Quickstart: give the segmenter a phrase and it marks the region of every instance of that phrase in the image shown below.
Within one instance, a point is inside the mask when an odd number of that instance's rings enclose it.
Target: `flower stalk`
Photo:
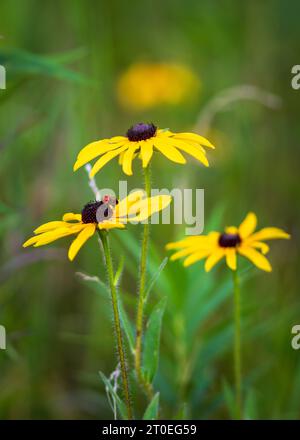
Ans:
[[[113,309],[115,331],[117,342],[117,346],[121,371],[123,386],[123,392],[126,406],[127,410],[127,414],[129,421],[133,418],[131,405],[127,371],[125,355],[119,312],[118,306],[117,291],[116,286],[114,282],[114,274],[111,254],[108,235],[108,231],[103,230],[98,232],[101,239],[106,262],[106,266],[111,293],[111,297]]]
[[[236,410],[237,418],[240,420],[242,417],[242,400],[241,391],[242,385],[241,362],[241,317],[240,294],[240,290],[239,279],[238,275],[237,270],[232,271],[233,276],[234,304],[234,364],[235,386],[235,394]]]
[[[142,371],[142,348],[143,330],[144,308],[146,300],[145,292],[146,283],[147,261],[148,246],[150,231],[150,225],[147,219],[144,225],[142,242],[140,264],[139,293],[136,323],[136,334],[135,357],[135,368],[138,380],[150,400],[153,396],[153,391],[152,386],[145,378]],[[150,164],[144,170],[144,174],[145,190],[147,197],[151,197],[151,175]]]

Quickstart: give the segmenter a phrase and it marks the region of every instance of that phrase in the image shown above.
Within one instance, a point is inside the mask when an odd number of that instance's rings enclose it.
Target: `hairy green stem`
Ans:
[[[237,418],[240,419],[242,418],[242,400],[241,391],[242,385],[241,362],[241,317],[240,294],[239,278],[238,276],[237,269],[236,271],[232,271],[233,275],[234,297],[234,364],[235,386],[235,390],[236,408]]]
[[[146,283],[147,261],[148,243],[149,241],[150,225],[147,221],[144,225],[142,243],[140,263],[139,292],[138,304],[136,322],[136,334],[135,357],[135,368],[138,380],[149,398],[150,400],[153,395],[152,385],[146,380],[143,374],[141,362],[142,358],[142,347],[143,329],[144,307],[146,301],[145,292]],[[151,182],[150,167],[149,165],[144,169],[145,189],[147,197],[151,197]]]
[[[103,249],[105,257],[108,277],[111,293],[111,297],[113,309],[115,331],[117,342],[117,346],[121,371],[123,386],[123,393],[127,410],[127,415],[129,420],[133,419],[132,412],[128,380],[125,353],[121,328],[120,321],[118,305],[117,292],[116,286],[114,282],[114,274],[111,254],[108,235],[108,231],[98,231],[103,245]]]

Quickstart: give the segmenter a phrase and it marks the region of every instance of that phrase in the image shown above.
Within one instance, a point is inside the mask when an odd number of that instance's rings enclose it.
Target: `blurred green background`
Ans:
[[[260,226],[279,226],[292,233],[292,241],[273,242],[270,257],[274,273],[266,274],[250,268],[243,278],[243,371],[246,418],[300,418],[300,353],[291,348],[291,326],[300,323],[299,276],[297,272],[299,240],[299,122],[300,92],[291,88],[291,67],[299,62],[299,2],[282,0],[241,2],[237,0],[223,2],[164,0],[73,1],[1,0],[0,29],[0,62],[7,70],[7,89],[0,91],[0,209],[1,261],[0,322],[7,330],[7,350],[0,350],[0,418],[113,418],[98,370],[108,375],[115,369],[116,361],[109,298],[97,283],[84,281],[74,273],[82,272],[105,279],[105,270],[96,238],[92,239],[72,264],[67,259],[68,238],[38,249],[22,249],[21,245],[36,226],[69,211],[80,211],[85,203],[93,198],[84,168],[73,175],[72,167],[78,151],[90,141],[124,133],[134,122],[149,121],[176,131],[197,131],[208,136],[218,148],[208,154],[211,166],[208,170],[189,159],[187,166],[174,165],[158,154],[153,161],[153,187],[205,188],[205,232],[231,224],[239,224],[249,210],[257,212]],[[155,286],[149,307],[167,295],[167,308],[163,323],[159,372],[155,379],[155,388],[161,391],[161,417],[229,418],[232,392],[232,293],[230,276],[223,263],[209,274],[205,274],[201,262],[186,270],[180,263],[168,263]],[[135,62],[179,63],[187,66],[199,79],[201,86],[193,98],[176,105],[160,105],[141,111],[127,109],[121,105],[116,93],[118,77]],[[125,271],[122,278],[122,295],[129,314],[134,317],[137,286],[138,252],[141,226],[111,234],[116,264],[122,252],[125,256]],[[154,274],[165,255],[164,244],[184,235],[184,226],[152,226],[152,245],[149,272]],[[96,178],[98,186],[118,189],[118,181],[126,178],[114,160]],[[236,89],[229,92],[229,103],[205,125],[204,117],[225,89],[250,84],[260,89]],[[133,177],[128,180],[129,188],[141,187],[140,161],[135,161]],[[135,390],[141,406],[145,404],[142,396]],[[246,91],[250,92],[250,99],[241,99]]]

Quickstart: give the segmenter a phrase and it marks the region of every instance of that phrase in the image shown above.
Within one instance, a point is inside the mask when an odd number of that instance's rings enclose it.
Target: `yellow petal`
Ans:
[[[170,258],[171,261],[174,261],[178,259],[186,256],[190,254],[194,254],[196,252],[200,252],[199,248],[196,246],[189,246],[174,253]]]
[[[115,212],[114,216],[117,218],[126,217],[130,212],[131,207],[138,201],[144,198],[145,198],[145,191],[141,190],[132,192],[126,197],[120,201],[118,205],[116,205]]]
[[[187,153],[199,161],[207,167],[209,166],[209,163],[206,157],[205,153],[198,148],[186,142],[175,139],[173,144],[174,146],[183,151]]]
[[[259,252],[252,248],[246,246],[242,246],[238,248],[238,252],[242,255],[247,258],[256,266],[260,269],[264,270],[265,271],[270,272],[272,269],[270,264],[266,257]]]
[[[89,155],[89,160],[93,160],[92,159],[97,156],[92,157],[92,154],[102,154],[110,150],[106,150],[106,146],[110,148],[112,147],[115,148],[120,146],[129,140],[127,138],[122,136],[123,137],[116,137],[108,139],[104,139],[96,141],[94,141],[90,143],[80,150],[80,151],[77,156],[77,159],[83,159],[84,157]]]
[[[182,240],[180,240],[175,242],[171,242],[165,245],[166,250],[179,249],[182,247],[186,247],[191,246],[192,242],[193,244],[194,237],[189,236]]]
[[[124,153],[123,151],[119,156],[118,160],[118,164],[121,165],[122,165]]]
[[[227,248],[226,251],[226,262],[229,268],[235,271],[237,267],[237,263],[236,252],[235,248]]]
[[[180,249],[182,250],[175,252],[172,256],[171,254],[170,260],[173,261],[177,260],[178,259],[186,256],[192,253],[191,248],[186,248],[184,249]],[[196,251],[194,248],[194,252]]]
[[[160,137],[169,137],[174,135],[175,134],[168,129],[157,129],[157,135],[155,136]]]
[[[215,148],[213,144],[212,144],[204,137],[197,134],[191,133],[177,133],[172,136],[173,138],[178,139],[186,140],[190,140],[210,148]]]
[[[35,236],[30,238],[25,242],[24,242],[22,246],[24,247],[24,248],[34,244],[37,242],[38,238],[38,236]]]
[[[135,145],[131,145],[124,153],[122,163],[122,168],[124,173],[128,175],[132,175],[132,162],[134,154],[137,148],[137,146]]]
[[[65,222],[63,221],[53,221],[43,224],[34,230],[34,234],[38,234],[56,229],[60,227],[65,227],[67,226]]]
[[[65,222],[72,221],[81,221],[82,219],[82,218],[81,214],[69,213],[67,213],[63,215],[63,219]]]
[[[151,142],[147,141],[143,141],[142,143],[141,141],[141,152],[142,164],[143,168],[146,168],[148,165],[152,157],[153,153],[153,145],[151,140]]]
[[[98,228],[101,230],[107,230],[116,228],[121,229],[125,228],[125,225],[123,223],[115,222],[111,222],[107,221],[98,224]]]
[[[107,163],[122,152],[126,150],[128,148],[128,144],[126,144],[121,147],[116,149],[105,154],[99,159],[97,161],[94,165],[90,173],[90,177],[93,178],[98,171]]]
[[[207,236],[211,245],[217,245],[219,241],[220,235],[221,235],[220,233],[215,231],[211,231]]]
[[[64,228],[58,228],[52,231],[46,232],[41,234],[37,236],[37,239],[33,247],[37,247],[45,245],[64,237],[70,235],[74,234],[78,232],[78,230],[74,230],[70,228],[66,227],[62,227]]]
[[[187,267],[194,263],[203,259],[209,255],[211,251],[207,250],[200,250],[202,251],[198,251],[192,254],[184,260],[184,264],[183,262],[184,267]]]
[[[170,137],[169,140],[175,145],[180,142],[180,143],[182,142],[187,145],[191,146],[195,148],[199,151],[206,155],[206,151],[205,148],[198,143],[190,140],[188,139],[180,139],[176,137],[176,139],[175,139],[172,137]]]
[[[143,221],[150,217],[155,213],[164,210],[170,203],[172,199],[170,195],[160,195],[152,197],[143,199],[135,203],[131,208],[131,215],[129,219],[130,221],[139,222]]]
[[[250,236],[248,238],[249,241],[257,241],[273,239],[277,239],[281,238],[284,239],[289,239],[290,235],[281,229],[273,227],[266,227],[268,228],[264,228]]]
[[[68,227],[69,230],[76,233],[77,232],[81,231],[81,230],[87,225],[81,222],[79,223],[67,223]]]
[[[101,140],[93,141],[88,144],[82,148],[79,152],[77,156],[77,159],[82,159],[86,156],[87,156],[87,160],[90,160],[102,153],[98,150],[107,145],[108,143],[108,139],[103,139]]]
[[[237,234],[238,232],[238,228],[234,226],[228,226],[230,227],[226,227],[225,230],[226,234]]]
[[[266,243],[262,242],[252,242],[248,244],[250,245],[248,246],[253,247],[259,249],[264,255],[268,253],[270,248],[269,247]],[[247,245],[247,240],[245,243],[246,247]]]
[[[186,161],[182,154],[174,147],[172,145],[168,140],[169,139],[163,140],[162,140],[158,138],[154,138],[153,141],[153,145],[166,157],[170,160],[176,163],[184,164],[187,162]]]
[[[207,259],[205,263],[205,271],[208,272],[223,258],[225,254],[225,250],[220,248],[216,248],[216,249]]]
[[[167,244],[166,247],[167,250],[177,249],[196,246],[199,250],[211,248],[216,245],[217,242],[220,235],[218,232],[212,232],[207,235],[195,236],[189,236],[182,240],[180,240],[176,242],[172,242]]]
[[[84,228],[78,235],[72,243],[69,249],[68,253],[68,257],[72,262],[75,257],[80,249],[83,245],[94,233],[96,228],[96,224],[87,224]]]
[[[122,136],[118,135],[120,136],[115,136],[111,138],[108,139],[109,143],[116,143],[127,142],[128,140],[128,138],[124,136]]]
[[[252,212],[249,212],[246,217],[240,225],[239,228],[239,235],[244,239],[248,237],[249,235],[253,233],[256,227],[257,223],[257,219],[256,215]]]
[[[96,141],[89,144],[81,150],[74,165],[73,170],[75,171],[98,156],[104,154],[121,146],[127,141],[125,137],[123,143],[111,143],[107,140]]]

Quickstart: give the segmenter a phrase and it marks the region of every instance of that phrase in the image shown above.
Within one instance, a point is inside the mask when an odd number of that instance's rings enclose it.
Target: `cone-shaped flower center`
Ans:
[[[241,243],[241,239],[239,234],[236,234],[222,233],[219,239],[219,245],[222,247],[235,247]]]
[[[113,209],[116,204],[118,204],[118,200],[105,194],[101,201],[97,201],[91,202],[85,205],[81,213],[82,215],[82,223],[100,223],[111,218],[113,214]]]
[[[130,141],[132,141],[137,142],[142,140],[146,140],[154,136],[155,136],[157,128],[154,124],[138,123],[130,128],[127,132],[127,136]]]

